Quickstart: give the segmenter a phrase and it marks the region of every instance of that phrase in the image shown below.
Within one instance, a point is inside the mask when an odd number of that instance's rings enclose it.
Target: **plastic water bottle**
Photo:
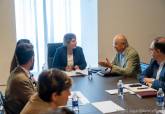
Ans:
[[[88,71],[88,79],[91,80],[92,80],[92,73],[91,66],[89,64]]]
[[[0,106],[0,114],[5,114],[5,110],[3,106]]]
[[[78,99],[79,99],[76,93],[74,93],[72,99],[72,110],[77,114],[79,113],[79,104]]]
[[[46,70],[47,69],[46,64],[45,62],[42,67],[42,70]]]
[[[164,93],[162,89],[163,88],[159,88],[158,92],[157,90],[157,95],[156,102],[157,106],[159,106],[163,107],[164,105]]]
[[[122,96],[124,95],[123,88],[124,88],[122,80],[119,80],[117,84],[118,88],[118,96],[124,97]]]

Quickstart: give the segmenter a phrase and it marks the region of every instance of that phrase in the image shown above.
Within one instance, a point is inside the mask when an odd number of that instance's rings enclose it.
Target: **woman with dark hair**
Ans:
[[[16,54],[16,49],[15,50],[14,55],[11,63],[10,70],[10,74],[17,66],[18,68],[19,64]],[[18,41],[16,45],[16,48],[20,45],[23,44],[27,44],[25,43],[30,44],[31,44],[30,40],[26,39],[22,39],[18,40]],[[34,86],[37,86],[37,83],[35,79],[34,78],[33,74],[30,72],[29,71],[30,75],[30,79],[32,80]]]
[[[18,65],[18,63],[17,58],[15,52],[17,51],[15,50],[13,58],[11,62],[10,70],[10,74],[13,69],[14,71],[14,67],[15,69]],[[30,40],[26,39],[21,39],[17,42],[16,47],[22,43],[30,43]]]
[[[25,105],[28,101],[31,96],[36,92],[36,88],[33,84],[33,82],[30,78],[30,72],[33,68],[34,64],[34,52],[33,45],[29,43],[21,43],[16,47],[15,54],[17,58],[17,60],[19,64],[16,68],[14,68],[10,74],[9,79],[8,77],[7,85],[5,93],[5,109],[7,113],[8,114],[20,114],[21,111]]]
[[[63,42],[64,46],[58,48],[55,54],[54,60],[53,63],[53,67],[63,70],[69,71],[74,70],[81,69],[81,70],[85,69],[87,64],[86,63],[85,57],[84,56],[83,51],[81,47],[77,46],[76,35],[72,33],[68,33],[64,35],[64,37]]]

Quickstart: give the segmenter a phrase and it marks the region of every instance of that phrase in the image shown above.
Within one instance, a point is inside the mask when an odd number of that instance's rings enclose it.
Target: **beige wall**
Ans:
[[[14,49],[15,45],[15,39],[16,41],[15,34],[15,25],[14,8],[14,0],[0,0],[0,83],[5,83],[9,75],[9,68]]]
[[[103,59],[107,57],[111,59],[111,61],[114,56],[115,52],[112,48],[112,39],[116,33],[122,33],[126,35],[131,46],[132,46],[139,52],[141,59],[141,61],[145,62],[149,62],[150,57],[148,49],[149,45],[153,38],[157,37],[158,36],[165,36],[165,0],[98,0],[98,19],[99,27],[98,25],[99,37],[99,59]]]

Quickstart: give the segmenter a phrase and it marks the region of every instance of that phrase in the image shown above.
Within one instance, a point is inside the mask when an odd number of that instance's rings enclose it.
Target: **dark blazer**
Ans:
[[[53,66],[53,67],[63,70],[65,70],[65,68],[67,65],[67,47],[65,46],[61,46],[63,47],[59,47],[56,52],[54,57]],[[83,52],[82,48],[77,46],[77,47],[73,49],[73,56],[74,66],[77,65],[78,65],[81,70],[85,69],[87,65],[86,62]]]
[[[146,70],[143,71],[140,78],[140,82],[144,84],[144,78],[154,78],[155,79],[152,84],[152,88],[158,89],[161,88],[165,91],[165,65],[164,65],[160,74],[159,80],[156,80],[156,77],[157,71],[159,67],[159,65],[156,60],[151,60],[150,64],[149,65]]]
[[[36,88],[34,87],[33,82],[29,78],[29,74],[20,67],[18,67],[14,69],[11,73],[8,80],[7,84],[7,88],[5,94],[5,109],[7,113],[8,114],[20,114],[20,112],[28,101],[31,96],[36,92]]]

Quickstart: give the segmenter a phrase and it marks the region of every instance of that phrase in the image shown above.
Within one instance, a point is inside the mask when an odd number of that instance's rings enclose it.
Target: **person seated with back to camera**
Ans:
[[[13,67],[14,68],[11,72],[7,82],[7,87],[5,93],[5,109],[7,114],[20,114],[21,111],[25,105],[28,101],[29,99],[37,90],[36,86],[34,86],[33,81],[30,77],[30,70],[32,70],[34,65],[34,52],[33,45],[30,43],[22,43],[17,46],[16,47],[15,54],[17,66]]]
[[[111,64],[110,62],[106,57],[106,61],[99,61],[98,65],[105,67],[112,69],[111,70],[107,75],[116,75],[129,76],[133,77],[132,76],[139,78],[137,77],[139,76],[141,71],[140,66],[140,59],[138,53],[135,49],[130,46],[129,46],[128,42],[126,38],[123,34],[118,34],[114,37],[113,42],[113,47],[116,49],[117,53],[113,61],[112,62]]]
[[[65,106],[67,104],[68,98],[71,94],[70,90],[72,85],[72,81],[70,77],[68,77],[65,73],[58,69],[49,69],[41,72],[38,79],[38,92],[31,97],[28,102],[23,109],[20,114],[41,114],[46,112],[50,110],[54,110],[59,107],[61,106]]]
[[[165,93],[165,37],[159,37],[155,39],[152,42],[150,46],[150,50],[152,58],[150,63],[148,67],[143,71],[139,80],[142,84],[145,84],[153,88],[159,90],[157,89],[162,88]]]
[[[16,48],[15,49],[14,56],[13,56],[10,67],[10,73],[19,65],[17,60],[16,53]],[[31,43],[30,40],[26,39],[22,39],[18,40],[18,41],[16,45],[16,47],[21,44],[22,43],[29,43],[30,44]]]
[[[20,39],[19,41],[18,39],[16,46],[13,58],[12,59],[10,67],[10,73],[16,68],[19,66],[18,60],[16,54],[16,49],[18,45],[19,47],[19,45],[24,43],[31,44],[33,44],[29,41],[31,40],[25,39]],[[29,71],[30,77],[31,81],[32,79],[33,85],[37,87],[37,82],[34,78],[33,74]]]
[[[53,67],[56,68],[67,71],[78,70],[80,69],[81,70],[85,69],[87,65],[86,62],[83,51],[81,47],[77,46],[76,35],[72,33],[68,33],[64,35],[63,44],[64,44],[63,46],[58,48],[55,54],[55,56],[53,62]]]

